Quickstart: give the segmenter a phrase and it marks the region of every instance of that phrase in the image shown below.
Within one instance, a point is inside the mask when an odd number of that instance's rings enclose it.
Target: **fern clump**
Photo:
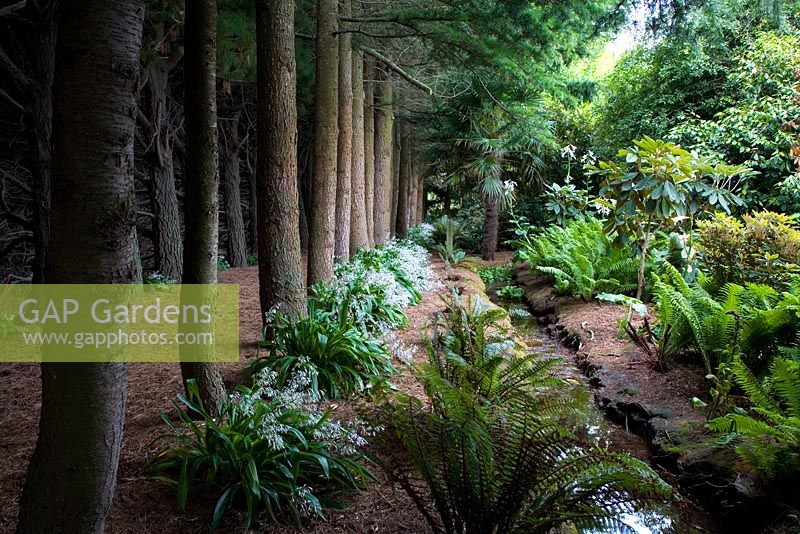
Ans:
[[[736,358],[731,365],[735,382],[747,393],[752,406],[747,413],[740,409],[709,421],[709,427],[714,431],[726,433],[728,440],[734,443],[737,453],[747,463],[766,481],[796,481],[800,476],[800,362],[777,357],[772,363],[769,376],[762,380],[757,379],[740,358]]]
[[[564,385],[552,372],[556,361],[523,352],[498,324],[505,311],[487,306],[476,299],[465,303],[456,299],[450,302],[437,332],[428,345],[429,362],[417,371],[431,403],[404,395],[388,408],[390,425],[412,459],[396,458],[386,464],[391,475],[407,491],[436,533],[503,533],[516,530],[545,533],[563,523],[581,527],[612,527],[623,533],[630,529],[616,518],[621,512],[650,501],[669,500],[672,490],[646,465],[630,457],[581,444],[562,422],[575,413],[574,402],[557,394]]]
[[[565,227],[551,226],[540,235],[521,244],[523,248],[517,252],[518,257],[531,265],[533,270],[546,274],[551,278],[557,292],[581,298],[588,301],[598,292],[618,293],[628,293],[634,291],[637,285],[638,264],[628,251],[614,244],[613,239],[604,233],[601,221],[591,218],[583,220],[572,221]]]

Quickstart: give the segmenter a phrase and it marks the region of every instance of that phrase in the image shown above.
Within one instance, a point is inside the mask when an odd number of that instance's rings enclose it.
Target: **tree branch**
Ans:
[[[31,84],[31,82],[27,75],[13,62],[2,47],[0,47],[0,65],[6,70],[13,80],[15,85],[22,94],[28,94]]]
[[[0,9],[0,18],[12,14],[17,11],[23,8],[26,4],[26,0],[21,0],[21,1],[11,5],[1,8]]]
[[[374,57],[386,65],[389,69],[393,71],[411,84],[427,92],[431,97],[433,94],[433,90],[429,86],[413,77],[391,60],[382,54],[371,48],[365,46],[361,46],[360,49],[364,52]]]
[[[19,109],[22,113],[27,113],[28,111],[27,109],[4,90],[0,89],[0,95],[4,98],[15,107]]]

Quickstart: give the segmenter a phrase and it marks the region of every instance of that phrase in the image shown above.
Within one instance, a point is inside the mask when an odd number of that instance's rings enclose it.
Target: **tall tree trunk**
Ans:
[[[47,283],[129,283],[142,281],[137,264],[136,203],[133,179],[133,146],[137,87],[144,8],[141,2],[74,0],[60,12],[53,108],[53,153],[51,237],[44,278]],[[126,388],[125,366],[121,363],[50,363],[42,365],[42,401],[38,440],[28,470],[22,496],[17,531],[21,533],[66,532],[102,533],[114,492],[123,429]]]
[[[417,202],[418,194],[417,190],[418,184],[418,179],[417,170],[412,158],[410,165],[410,176],[408,200],[409,206],[409,228],[418,225],[417,216]]]
[[[41,6],[40,15],[38,22],[39,33],[35,43],[30,100],[31,104],[30,108],[32,161],[33,227],[33,238],[35,254],[32,269],[32,283],[43,283],[49,240],[52,150],[53,94],[53,81],[57,30],[56,15],[59,0],[51,0]]]
[[[338,137],[337,162],[336,217],[335,244],[335,257],[346,260],[350,255],[350,220],[352,199],[351,195],[352,183],[352,146],[353,124],[353,94],[351,33],[341,33],[339,37],[338,94]],[[340,0],[340,16],[345,17],[350,16],[351,6],[351,0]]]
[[[392,175],[391,198],[391,205],[390,234],[391,238],[397,237],[397,220],[398,202],[400,171],[401,157],[401,147],[402,141],[401,137],[402,123],[396,121],[393,131]]]
[[[228,262],[233,267],[244,267],[247,263],[247,252],[246,233],[242,209],[241,192],[241,165],[240,154],[241,144],[238,133],[239,125],[239,114],[237,113],[232,120],[226,136],[223,186],[224,192],[224,200],[228,238]]]
[[[401,151],[399,159],[399,175],[396,226],[396,234],[398,238],[404,239],[408,236],[409,224],[409,188],[411,176],[410,171],[410,125],[404,122],[400,130],[401,146]]]
[[[338,45],[335,33],[337,29],[337,0],[318,0],[317,9],[315,113],[313,166],[312,178],[309,235],[308,268],[308,285],[332,279],[335,235],[337,171],[338,105]]]
[[[150,118],[152,145],[149,155],[151,162],[151,206],[153,213],[153,235],[157,270],[171,280],[180,280],[182,271],[182,253],[181,222],[174,173],[172,138],[174,133],[170,127],[169,92],[169,75],[171,68],[167,61],[159,59],[153,62],[148,66]]]
[[[364,129],[364,106],[363,53],[359,51],[353,51],[352,63],[353,109],[352,154],[351,166],[352,178],[351,186],[352,190],[351,198],[350,231],[350,255],[354,254],[360,249],[365,249],[369,247],[365,206],[365,170]]]
[[[249,198],[249,227],[251,242],[251,246],[249,250],[258,254],[258,202],[256,172],[255,168],[251,162],[251,150],[248,144],[245,154],[248,172]]]
[[[299,228],[300,224],[297,155],[296,69],[294,26],[295,0],[257,0],[258,76],[258,197],[260,202],[259,213],[259,291],[263,319],[274,307],[301,316],[306,314],[306,295],[303,278]]]
[[[185,165],[185,224],[184,261],[182,282],[186,284],[214,284],[217,280],[219,197],[218,140],[216,94],[216,35],[217,13],[215,0],[193,0],[185,5],[185,91],[184,96],[186,144]],[[181,362],[183,381],[195,380],[206,408],[214,415],[225,394],[225,388],[216,364],[208,362]]]
[[[364,193],[364,199],[367,233],[370,248],[375,245],[374,225],[375,171],[375,126],[374,113],[375,97],[374,92],[375,66],[371,56],[364,55],[364,178],[365,182]]]
[[[489,261],[494,260],[498,242],[499,216],[499,212],[497,203],[494,199],[488,198],[484,198],[485,217],[482,242],[482,259]]]
[[[420,174],[419,176],[417,192],[417,224],[421,224],[424,219],[426,214],[426,198],[424,184],[424,177]]]
[[[375,142],[374,149],[375,155],[374,214],[374,237],[376,245],[390,241],[392,201],[393,169],[392,163],[393,147],[393,111],[392,107],[393,93],[391,80],[386,76],[381,68],[376,68],[375,101]]]

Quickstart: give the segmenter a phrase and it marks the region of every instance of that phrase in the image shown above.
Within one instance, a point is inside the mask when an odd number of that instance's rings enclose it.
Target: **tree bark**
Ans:
[[[353,93],[351,33],[341,33],[339,37],[338,94],[338,137],[337,160],[336,215],[335,242],[335,258],[346,259],[350,257],[350,220],[352,199],[351,195],[352,183],[352,147],[353,125]],[[345,17],[350,16],[351,0],[340,0],[340,16]]]
[[[174,174],[172,138],[174,134],[170,127],[169,92],[169,75],[171,68],[166,61],[160,59],[153,62],[147,67],[149,83],[150,124],[152,125],[152,147],[148,154],[151,165],[151,208],[153,212],[153,238],[156,260],[156,267],[159,272],[171,280],[180,280],[182,272],[182,248],[181,221]]]
[[[375,172],[375,132],[374,109],[375,99],[374,90],[375,68],[372,56],[364,56],[364,179],[365,183],[364,192],[364,200],[367,234],[370,248],[375,245],[374,224]]]
[[[337,171],[338,105],[338,43],[335,33],[337,29],[337,0],[318,0],[317,7],[315,114],[313,167],[312,178],[309,235],[308,268],[308,285],[332,279],[335,235]]]
[[[259,293],[263,320],[273,307],[302,317],[306,312],[306,295],[303,277],[300,238],[300,223],[297,154],[296,68],[294,26],[295,0],[257,0],[258,104],[258,157],[259,239]]]
[[[404,122],[400,130],[401,146],[399,169],[398,198],[397,207],[396,230],[396,234],[399,239],[404,239],[408,236],[409,224],[409,188],[411,176],[410,173],[410,125]]]
[[[393,93],[391,81],[380,68],[376,68],[375,101],[375,143],[374,147],[375,157],[374,211],[374,237],[376,245],[390,241],[392,201],[393,169],[392,163],[393,147],[393,111],[392,107]]]
[[[53,97],[53,88],[57,31],[56,14],[58,7],[58,0],[51,0],[42,6],[39,22],[39,34],[35,43],[30,100],[31,141],[32,155],[33,239],[35,253],[32,269],[32,283],[42,283],[44,279],[46,259],[49,246],[51,198]]]
[[[212,0],[193,0],[185,5],[185,91],[184,96],[186,144],[185,165],[185,225],[184,260],[182,283],[187,284],[214,284],[217,280],[219,200],[219,182],[216,93],[216,2]],[[208,362],[181,362],[184,383],[195,379],[206,409],[215,414],[219,404],[225,397],[225,388],[216,364]]]
[[[231,267],[244,267],[247,263],[247,248],[246,233],[242,209],[241,192],[241,164],[240,155],[241,143],[238,136],[239,122],[239,116],[237,112],[232,120],[226,136],[223,186],[226,221],[228,236],[227,258]]]
[[[351,211],[350,218],[350,255],[354,254],[360,249],[365,249],[369,247],[365,203],[365,175],[364,122],[364,93],[363,52],[355,51],[352,58],[353,112],[352,153],[351,167],[352,177]]]
[[[498,242],[499,216],[499,212],[497,203],[494,199],[488,198],[484,198],[485,217],[482,244],[482,259],[489,261],[494,260]]]
[[[418,184],[418,179],[417,170],[412,158],[410,165],[410,176],[408,200],[409,204],[409,227],[417,226],[417,204],[418,194],[417,190]]]
[[[403,123],[398,122],[394,124],[393,135],[392,175],[391,198],[390,238],[397,237],[397,215],[398,209],[399,187],[401,160],[401,148],[402,143],[401,134]]]
[[[46,283],[128,283],[141,281],[141,273],[137,265],[136,202],[133,178],[133,148],[137,88],[144,9],[142,2],[74,0],[60,10],[56,65],[54,74],[51,239],[44,276]],[[30,463],[22,495],[17,529],[18,533],[66,532],[102,533],[113,497],[123,429],[126,388],[125,368],[123,363],[48,363],[42,365],[42,402],[37,443]]]

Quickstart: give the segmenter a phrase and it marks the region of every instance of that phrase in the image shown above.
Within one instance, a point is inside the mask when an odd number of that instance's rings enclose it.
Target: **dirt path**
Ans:
[[[113,533],[181,533],[208,532],[214,499],[202,498],[202,492],[191,492],[187,508],[183,513],[177,508],[175,488],[143,476],[139,472],[147,457],[155,448],[152,443],[166,428],[159,416],[160,411],[173,412],[172,402],[181,387],[180,370],[175,364],[128,364],[128,399],[117,490],[107,524],[107,531]],[[40,408],[39,366],[34,364],[0,363],[0,377],[4,386],[0,393],[0,533],[14,532],[20,496],[26,468],[35,445]],[[259,532],[355,532],[418,533],[427,531],[426,523],[406,494],[399,488],[395,488],[383,479],[367,491],[354,494],[348,510],[329,513],[327,522],[315,521],[301,528],[260,524]],[[254,267],[228,270],[220,275],[220,282],[240,284],[241,361],[236,363],[223,364],[222,371],[227,385],[237,384],[246,359],[257,355],[261,324],[258,294],[258,269]],[[435,311],[443,309],[444,305],[437,292],[426,292],[418,306],[408,308],[409,326],[396,334],[407,344],[417,347],[416,360],[423,358],[429,320]],[[401,374],[392,380],[400,390],[420,395],[424,394],[407,366],[401,366]],[[478,276],[461,268],[450,272],[451,282],[457,285]],[[241,532],[241,518],[232,513],[219,532]],[[358,408],[352,403],[342,403],[336,408],[341,418],[346,418]],[[441,261],[434,260],[433,270],[444,279],[448,276]]]

